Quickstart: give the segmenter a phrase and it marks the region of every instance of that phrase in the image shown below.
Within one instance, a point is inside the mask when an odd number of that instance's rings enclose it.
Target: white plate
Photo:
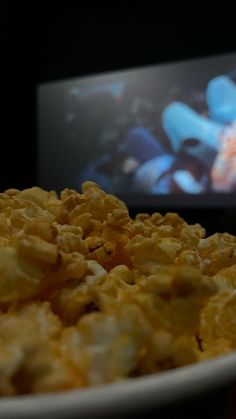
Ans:
[[[52,395],[28,396],[5,398],[0,399],[0,419],[59,419],[63,418],[70,419],[74,418],[93,419],[108,417],[113,418],[117,416],[121,417],[125,414],[134,414],[145,407],[160,408],[179,400],[200,395],[208,391],[212,391],[218,387],[229,385],[236,382],[236,353],[235,353],[212,360],[166,372],[128,380],[95,388],[71,391]]]

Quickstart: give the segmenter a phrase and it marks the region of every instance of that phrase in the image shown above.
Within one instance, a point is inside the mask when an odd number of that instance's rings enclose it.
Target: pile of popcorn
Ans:
[[[126,205],[115,196],[106,194],[97,184],[88,181],[83,184],[82,193],[69,189],[62,190],[60,197],[53,191],[48,192],[38,187],[22,190],[10,189],[0,194],[0,396],[54,392],[103,384],[159,372],[202,361],[236,350],[236,237],[227,233],[217,233],[205,239],[205,229],[198,224],[190,225],[175,213],[138,214],[135,219],[131,219]]]

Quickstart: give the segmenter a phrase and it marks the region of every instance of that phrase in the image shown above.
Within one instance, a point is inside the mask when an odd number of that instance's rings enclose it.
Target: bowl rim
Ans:
[[[114,383],[88,388],[72,390],[58,393],[38,395],[4,397],[0,399],[0,419],[8,419],[49,418],[73,418],[79,416],[85,418],[94,418],[103,417],[110,410],[119,414],[133,412],[139,409],[152,406],[157,408],[162,407],[170,403],[199,395],[207,391],[216,389],[221,386],[228,385],[236,383],[236,351],[229,354],[188,366],[181,367],[160,373],[124,380]]]

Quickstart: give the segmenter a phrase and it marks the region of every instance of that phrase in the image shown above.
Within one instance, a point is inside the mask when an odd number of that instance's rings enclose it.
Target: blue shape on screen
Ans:
[[[201,115],[200,115],[188,106],[180,102],[174,102],[165,108],[162,114],[162,119],[163,127],[172,144],[173,151],[178,152],[181,148],[185,140],[190,139],[196,139],[203,144],[217,151],[219,134],[222,127],[222,125],[212,121]]]
[[[208,84],[206,92],[206,97],[208,105],[210,117],[216,121],[222,123],[231,123],[236,120],[236,85],[231,79],[226,76],[219,76],[212,79]]]
[[[151,193],[160,193],[164,194],[170,192],[169,181],[167,181],[167,178],[162,178],[162,175],[168,171],[172,166],[175,161],[175,156],[169,154],[165,154],[154,158],[148,161],[143,164],[136,170],[135,177],[135,182],[137,186],[143,191]]]
[[[121,146],[119,148],[129,156],[135,157],[140,163],[144,163],[149,160],[161,154],[166,153],[165,149],[155,136],[151,133],[149,129],[141,127],[134,127],[129,130]]]

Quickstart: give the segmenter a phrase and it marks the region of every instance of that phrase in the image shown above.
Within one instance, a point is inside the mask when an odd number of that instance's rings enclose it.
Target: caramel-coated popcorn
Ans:
[[[0,194],[0,396],[54,392],[97,385],[180,367],[231,352],[236,350],[236,237],[226,233],[205,237],[205,231],[199,224],[189,225],[178,214],[170,213],[139,214],[132,220],[125,204],[116,197],[105,193],[97,184],[88,181],[83,184],[82,193],[69,189],[62,190],[60,197],[53,191],[49,192],[37,187],[20,191],[12,188]]]

